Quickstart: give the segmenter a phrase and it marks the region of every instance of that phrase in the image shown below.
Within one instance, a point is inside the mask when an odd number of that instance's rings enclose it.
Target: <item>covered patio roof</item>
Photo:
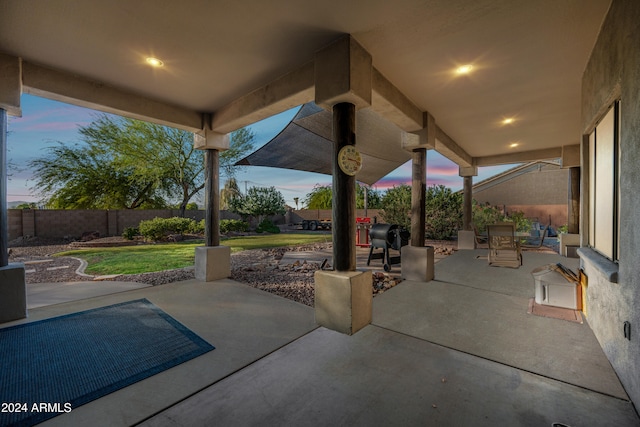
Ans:
[[[372,100],[367,113],[378,115],[404,131],[415,132],[425,128],[425,111],[435,120],[437,135],[432,147],[463,167],[559,158],[564,147],[579,144],[581,76],[611,0],[513,2],[509,0],[451,1],[344,1],[303,2],[284,0],[275,3],[252,1],[241,4],[190,0],[177,3],[114,1],[23,0],[0,3],[0,53],[20,60],[1,69],[14,80],[16,66],[23,92],[200,132],[205,126],[217,133],[226,133],[314,99],[316,53],[348,33],[370,54],[373,61],[371,71]],[[10,102],[2,101],[10,114],[20,114],[19,97]],[[155,56],[165,64],[153,69],[144,60]],[[471,72],[462,76],[454,71],[461,65],[471,65]],[[388,161],[392,152],[402,149],[399,145],[383,148]],[[375,170],[382,158],[371,152]],[[508,117],[514,120],[508,124],[501,122]]]

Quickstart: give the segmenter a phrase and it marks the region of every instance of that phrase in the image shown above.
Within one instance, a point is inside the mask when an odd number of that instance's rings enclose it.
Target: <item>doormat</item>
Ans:
[[[583,319],[580,311],[571,309],[539,304],[535,303],[535,299],[531,298],[529,301],[529,305],[527,313],[539,316],[569,321],[583,324]]]
[[[4,407],[0,415],[0,426],[29,426],[70,411],[79,406],[118,390],[213,350],[215,348],[146,299],[142,299],[0,329],[0,393]]]

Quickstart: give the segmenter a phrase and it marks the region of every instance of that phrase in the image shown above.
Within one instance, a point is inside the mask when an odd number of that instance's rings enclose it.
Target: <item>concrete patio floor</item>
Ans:
[[[535,294],[530,270],[544,264],[560,262],[576,271],[578,261],[554,255],[526,252],[520,269],[489,267],[483,257],[487,250],[460,251],[436,264],[436,280],[426,283],[405,281],[374,299],[372,324],[350,337],[315,325],[313,309],[227,279],[206,284],[195,280],[144,288],[31,309],[28,319],[3,325],[22,323],[145,297],[216,347],[211,352],[45,422],[49,426],[112,425],[178,426],[299,425],[327,425],[550,426],[555,422],[571,426],[638,426],[640,420],[586,321],[582,324],[527,314],[528,301]]]

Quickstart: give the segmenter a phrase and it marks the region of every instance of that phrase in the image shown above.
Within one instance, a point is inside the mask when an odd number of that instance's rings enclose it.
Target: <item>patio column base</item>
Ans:
[[[26,318],[27,316],[26,289],[26,282],[24,265],[20,263],[15,263],[0,268],[0,323]]]
[[[476,249],[475,232],[471,230],[472,231],[466,230],[458,230],[458,250],[471,250]]]
[[[226,278],[231,275],[230,258],[231,251],[230,247],[224,246],[213,246],[209,247],[204,246],[195,248],[195,276],[197,280],[208,282]]]
[[[558,233],[559,243],[559,251],[560,255],[567,257],[567,246],[580,246],[580,234]]]
[[[434,248],[431,246],[420,247],[410,246],[403,246],[401,253],[401,275],[404,280],[423,281],[429,281],[434,279]]]
[[[315,317],[316,323],[329,329],[351,335],[371,323],[372,317],[372,271],[327,271],[317,270],[314,275],[315,285]]]

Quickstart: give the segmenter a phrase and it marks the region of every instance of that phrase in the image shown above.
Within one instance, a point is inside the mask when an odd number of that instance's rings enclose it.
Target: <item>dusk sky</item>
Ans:
[[[35,185],[31,172],[27,167],[28,161],[46,154],[46,147],[54,145],[59,141],[68,144],[82,143],[77,128],[90,124],[100,112],[34,96],[22,95],[22,118],[9,117],[8,154],[9,161],[8,202],[18,201],[37,202],[42,199]],[[243,192],[245,187],[258,186],[262,187],[275,186],[283,195],[288,205],[295,206],[294,197],[298,197],[302,201],[315,185],[327,185],[331,183],[331,176],[314,173],[264,167],[250,166],[242,168],[237,177]],[[462,179],[458,175],[458,167],[452,162],[431,149],[427,158],[427,185],[442,184],[455,190],[462,188]],[[299,108],[295,108],[249,126],[255,134],[255,149],[259,148],[280,132],[293,117]],[[383,191],[394,186],[411,182],[411,162],[407,162],[376,183],[372,188]],[[512,166],[480,168],[478,177],[473,178],[476,182],[503,171]]]

